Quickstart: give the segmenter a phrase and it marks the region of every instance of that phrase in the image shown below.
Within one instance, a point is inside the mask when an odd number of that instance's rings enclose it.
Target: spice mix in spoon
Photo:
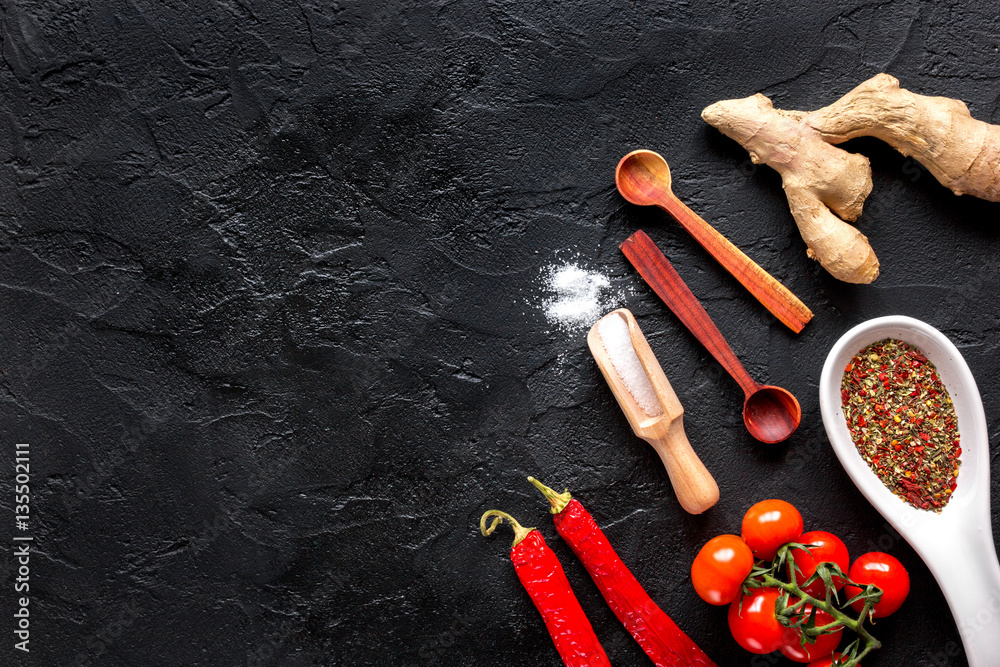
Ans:
[[[887,488],[916,508],[940,512],[948,502],[956,487],[961,453],[959,429],[952,401],[933,364],[915,347],[896,339],[884,339],[870,345],[853,357],[845,369],[842,382],[842,405],[850,433],[859,453]]]

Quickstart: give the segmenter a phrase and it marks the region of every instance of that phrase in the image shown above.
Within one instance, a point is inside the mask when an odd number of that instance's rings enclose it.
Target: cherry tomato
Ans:
[[[810,663],[807,667],[830,667],[833,665],[833,661],[842,657],[842,654],[838,653],[833,654],[825,657]],[[860,667],[860,664],[857,666]]]
[[[775,499],[758,502],[747,511],[742,523],[742,537],[757,558],[769,561],[774,558],[779,547],[790,542],[797,541],[803,530],[803,520],[797,509],[786,501]]]
[[[879,618],[888,616],[897,611],[909,594],[910,584],[908,573],[900,561],[891,555],[879,552],[871,552],[858,557],[851,566],[848,574],[850,579],[860,584],[873,584],[883,590],[882,599],[874,605],[874,617]],[[861,592],[862,588],[846,585],[845,590],[849,598]],[[853,602],[852,607],[858,612],[863,608],[863,600]]]
[[[796,638],[792,641],[783,644],[779,649],[787,658],[800,663],[808,663],[831,654],[840,643],[843,633],[842,628],[834,633],[817,636],[814,644],[801,645],[801,631],[796,631]],[[833,617],[826,612],[818,611],[816,615],[815,624],[821,627],[834,621]],[[807,604],[803,608],[803,612],[807,617],[812,611],[812,606]]]
[[[699,596],[709,604],[718,605],[729,604],[739,597],[742,584],[753,568],[754,559],[750,549],[742,539],[733,535],[720,535],[710,540],[701,550],[692,563],[691,574],[694,587]]]
[[[785,643],[797,640],[797,632],[781,625],[775,616],[775,603],[780,593],[778,588],[753,589],[740,600],[735,600],[731,603],[728,613],[728,622],[732,636],[742,648],[756,654],[768,654],[778,649]]]
[[[821,600],[825,599],[825,586],[822,580],[818,580],[807,586],[801,586],[801,582],[807,579],[815,573],[817,565],[823,562],[835,563],[843,572],[847,573],[850,562],[847,548],[839,538],[829,532],[821,531],[811,531],[802,534],[797,541],[803,544],[810,544],[815,545],[808,550],[796,549],[792,550],[792,556],[796,565],[800,571],[796,576],[802,590],[816,598]],[[833,581],[837,590],[842,588],[843,582],[841,577],[834,576]]]

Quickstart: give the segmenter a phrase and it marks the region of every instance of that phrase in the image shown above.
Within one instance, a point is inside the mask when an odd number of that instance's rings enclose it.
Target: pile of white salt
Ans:
[[[544,286],[551,295],[543,304],[546,318],[562,329],[571,331],[590,326],[602,313],[617,306],[621,299],[621,295],[610,294],[610,280],[600,273],[586,270],[575,264],[566,264],[561,266],[550,268],[544,277]]]

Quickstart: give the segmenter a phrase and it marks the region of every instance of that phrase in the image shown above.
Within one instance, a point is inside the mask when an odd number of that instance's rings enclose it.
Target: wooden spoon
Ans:
[[[587,339],[590,350],[636,435],[649,443],[661,458],[679,502],[686,511],[692,514],[700,514],[714,505],[719,500],[719,489],[714,479],[692,448],[683,428],[683,408],[630,311],[619,309],[608,314],[591,328]],[[633,349],[650,383],[662,413],[651,417],[640,405],[618,373],[599,333],[599,326],[605,318],[621,317],[626,321]]]
[[[774,443],[787,439],[800,425],[801,409],[796,397],[781,387],[761,385],[752,379],[702,306],[667,259],[644,232],[638,231],[620,245],[622,251],[644,279],[682,322],[733,378],[745,392],[743,419],[750,434],[761,442]]]
[[[671,190],[671,177],[668,165],[662,156],[652,150],[637,150],[626,155],[618,164],[615,175],[617,189],[626,200],[634,204],[644,206],[656,205],[669,213],[730,273],[779,320],[798,334],[813,316],[809,308],[789,290],[758,265],[715,229],[677,198]]]

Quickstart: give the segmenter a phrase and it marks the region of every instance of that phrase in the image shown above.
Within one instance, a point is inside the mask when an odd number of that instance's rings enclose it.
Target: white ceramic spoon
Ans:
[[[901,315],[871,319],[851,329],[834,345],[825,362],[820,383],[820,404],[825,430],[838,458],[861,492],[911,545],[924,561],[938,582],[953,613],[971,667],[994,667],[1000,664],[1000,568],[992,535],[990,503],[990,459],[987,427],[981,399],[975,380],[959,351],[942,333],[921,321]],[[850,435],[841,407],[841,384],[843,371],[852,357],[870,344],[886,338],[894,338],[914,345],[934,364],[952,399],[958,421],[962,452],[956,491],[941,514],[914,508],[888,490],[860,456]]]

